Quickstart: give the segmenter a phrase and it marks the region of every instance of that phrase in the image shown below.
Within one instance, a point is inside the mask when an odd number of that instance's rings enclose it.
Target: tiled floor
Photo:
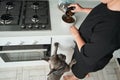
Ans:
[[[46,74],[47,75],[49,71],[49,70],[48,66],[36,66],[32,67],[24,67],[8,68],[0,68],[0,80],[46,80],[47,78]],[[90,77],[83,79],[81,80],[120,80],[120,72],[117,65],[113,59],[103,70],[93,73],[90,73]]]
[[[93,73],[90,73],[90,77],[83,79],[81,80],[120,80],[120,67],[118,67],[118,66],[115,61],[116,60],[112,60],[104,69]]]
[[[47,75],[49,70],[48,67],[44,66],[36,66],[32,67],[28,66],[30,67],[24,67],[10,68],[0,68],[0,80],[46,80],[47,76],[45,75]]]

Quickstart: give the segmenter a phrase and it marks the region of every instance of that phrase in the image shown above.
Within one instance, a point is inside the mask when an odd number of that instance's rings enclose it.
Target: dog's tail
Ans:
[[[54,43],[55,49],[54,54],[57,55],[57,51],[59,46],[59,43],[57,42]]]

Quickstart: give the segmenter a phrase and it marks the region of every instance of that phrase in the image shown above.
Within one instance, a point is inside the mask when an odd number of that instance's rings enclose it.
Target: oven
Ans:
[[[0,67],[3,66],[16,66],[21,65],[19,66],[30,65],[39,65],[39,64],[43,65],[46,63],[41,60],[41,59],[47,57],[49,57],[51,54],[51,37],[43,33],[50,32],[51,30],[51,25],[49,4],[49,0],[0,0],[0,32],[2,32],[5,34],[9,33],[10,36],[4,37],[6,36],[0,37]],[[17,32],[21,34],[17,35],[16,33],[15,36],[13,36],[11,35],[15,33]],[[39,32],[42,32],[43,35],[39,35]],[[37,35],[32,34],[32,33],[36,33]],[[22,36],[20,36],[22,34],[26,34]]]
[[[26,61],[30,61],[41,60],[43,58],[50,57],[51,45],[50,44],[46,44],[42,45],[38,44],[40,45],[21,45],[7,46],[1,46],[0,49],[0,56],[3,60],[5,62],[13,62]]]
[[[0,38],[0,65],[1,65],[0,67],[6,67],[13,66],[11,67],[15,66],[13,67],[18,66],[26,66],[31,65],[29,66],[38,65],[45,65],[47,62],[41,59],[46,58],[47,58],[51,56],[51,43],[52,45],[51,37],[49,36],[39,37],[41,36],[32,36],[28,37],[28,36],[26,37],[10,37]]]

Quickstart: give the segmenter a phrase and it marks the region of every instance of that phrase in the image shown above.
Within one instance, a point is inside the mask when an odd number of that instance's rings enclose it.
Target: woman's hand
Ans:
[[[70,11],[74,13],[77,12],[84,12],[88,14],[91,12],[92,8],[84,8],[77,3],[73,3],[75,4],[71,4],[67,7],[74,7],[76,8]]]
[[[74,37],[75,39],[78,35],[79,37],[79,33],[78,30],[75,26],[71,26],[70,29],[71,33]]]
[[[74,13],[77,12],[82,12],[84,8],[79,5],[80,4],[74,3],[76,4],[71,4],[67,7],[75,7],[75,9],[73,10],[70,11]]]
[[[71,32],[74,37],[76,42],[79,49],[80,51],[81,49],[81,48],[85,43],[78,31],[78,30],[75,26],[71,26],[70,29]]]

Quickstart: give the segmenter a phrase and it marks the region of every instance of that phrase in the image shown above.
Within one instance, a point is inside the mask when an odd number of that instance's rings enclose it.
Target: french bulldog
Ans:
[[[60,80],[61,76],[66,72],[71,70],[69,69],[73,66],[72,65],[76,63],[75,59],[73,59],[68,65],[65,60],[66,60],[66,56],[63,54],[57,54],[57,52],[59,44],[57,41],[55,44],[54,42],[55,49],[54,53],[51,57],[44,59],[44,60],[48,61],[49,65],[50,71],[48,74],[47,80]]]

